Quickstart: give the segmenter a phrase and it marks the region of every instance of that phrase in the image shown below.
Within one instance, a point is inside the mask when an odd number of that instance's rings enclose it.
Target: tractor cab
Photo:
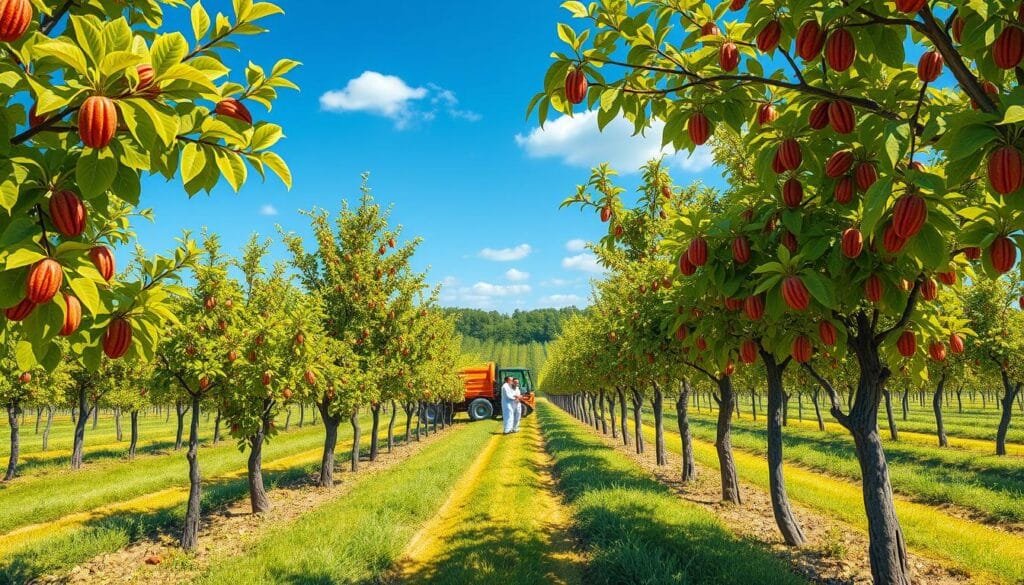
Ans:
[[[497,377],[500,390],[500,385],[506,377],[511,377],[519,381],[520,391],[524,394],[528,394],[533,392],[533,386],[530,371],[524,368],[500,368]]]

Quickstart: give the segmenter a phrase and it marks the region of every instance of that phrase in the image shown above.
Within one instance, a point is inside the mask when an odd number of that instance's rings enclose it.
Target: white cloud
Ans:
[[[575,270],[592,273],[599,273],[604,272],[604,268],[599,265],[596,256],[591,253],[584,253],[563,258],[561,267],[571,270]]]
[[[529,272],[521,271],[515,268],[510,268],[505,274],[506,279],[510,281],[516,282],[520,282],[524,281],[529,280],[530,276]]]
[[[574,282],[566,279],[558,278],[553,278],[551,279],[545,280],[540,283],[542,287],[563,287],[573,283]]]
[[[532,290],[531,285],[523,284],[501,285],[484,282],[477,282],[471,288],[472,292],[478,295],[493,297],[520,296],[525,294],[529,294]]]
[[[504,307],[525,305],[523,297],[532,293],[532,287],[527,284],[515,284],[501,285],[482,281],[469,286],[460,286],[453,284],[442,289],[441,301],[452,306],[465,306],[488,309],[497,308],[499,304]]]
[[[269,204],[265,204],[260,207],[259,211],[260,215],[267,216],[275,216],[279,214],[278,210],[273,205]]]
[[[523,243],[514,247],[498,249],[486,248],[482,249],[477,255],[487,260],[504,262],[521,260],[527,257],[532,251],[532,247],[528,244]]]
[[[621,173],[635,173],[647,161],[664,154],[668,163],[682,170],[697,174],[713,165],[711,151],[706,147],[700,147],[691,155],[685,152],[675,153],[670,146],[661,148],[663,123],[655,120],[643,136],[633,136],[633,123],[618,117],[601,131],[597,128],[596,111],[588,111],[571,117],[563,116],[547,123],[544,128],[535,128],[528,135],[516,134],[515,142],[532,158],[558,158],[568,165],[588,168],[607,161]]]
[[[567,242],[565,246],[568,251],[573,252],[583,252],[586,248],[587,242],[582,239],[572,239]]]
[[[578,295],[572,294],[553,294],[548,296],[542,297],[539,301],[539,305],[545,307],[551,307],[558,308],[576,305],[577,306],[583,303],[584,299]]]
[[[443,109],[451,118],[477,122],[482,117],[475,112],[459,108],[459,102],[454,92],[429,82],[426,87],[413,87],[398,76],[382,74],[374,71],[365,71],[357,77],[349,80],[343,89],[327,91],[320,98],[321,108],[326,111],[337,112],[364,112],[394,120],[396,128],[405,129],[415,120],[429,121],[435,119],[438,111]],[[424,104],[423,108],[415,108],[416,103]]]

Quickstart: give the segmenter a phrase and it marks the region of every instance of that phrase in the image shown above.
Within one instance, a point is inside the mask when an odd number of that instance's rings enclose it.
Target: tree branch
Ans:
[[[920,276],[915,280],[914,285],[909,295],[908,301],[900,318],[895,325],[886,330],[875,335],[874,340],[876,345],[881,343],[890,334],[905,327],[910,320],[916,307],[919,297],[919,293],[923,280]]]
[[[913,21],[916,29],[929,38],[940,53],[961,87],[974,102],[978,104],[979,108],[987,113],[998,114],[998,108],[990,97],[984,90],[977,78],[969,69],[954,46],[952,40],[941,25],[935,19],[927,2],[919,12],[922,22]]]
[[[842,426],[849,429],[849,419],[847,415],[842,412],[840,399],[837,392],[832,385],[813,368],[810,363],[804,363],[803,366],[808,373],[825,389],[829,396],[831,404],[830,412]]]
[[[74,4],[74,0],[66,0],[62,6],[49,17],[45,17],[42,21],[40,28],[40,30],[44,35],[48,35],[56,25],[58,23]]]

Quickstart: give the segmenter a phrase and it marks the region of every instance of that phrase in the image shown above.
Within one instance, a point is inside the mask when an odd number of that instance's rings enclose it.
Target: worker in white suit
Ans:
[[[521,394],[512,377],[510,376],[505,378],[504,383],[501,388],[501,393],[502,413],[504,428],[504,434],[508,434],[514,432],[518,432],[521,409],[519,399]]]

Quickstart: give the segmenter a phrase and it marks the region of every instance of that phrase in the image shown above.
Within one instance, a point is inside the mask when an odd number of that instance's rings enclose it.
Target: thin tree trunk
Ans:
[[[642,429],[642,418],[643,398],[641,393],[633,387],[631,393],[633,406],[634,434],[636,453],[643,454],[645,451],[644,439]]]
[[[130,412],[130,434],[129,457],[130,461],[135,458],[138,439],[138,410],[136,409]]]
[[[248,460],[248,479],[252,514],[262,514],[270,511],[271,504],[267,495],[262,474],[262,451],[265,435],[269,432],[270,422],[265,413],[260,427],[256,434],[249,437],[250,454]],[[264,413],[269,411],[269,405],[265,405]]]
[[[723,376],[715,380],[719,391],[719,396],[714,397],[718,405],[718,414],[715,444],[719,460],[721,478],[722,500],[737,504],[741,503],[741,494],[739,489],[738,478],[731,446],[731,414],[734,408],[735,397],[730,376]]]
[[[39,434],[43,409],[43,407],[36,407],[35,431],[34,434],[37,435]]]
[[[599,391],[597,402],[599,406],[599,415],[602,434],[607,435],[608,433],[608,427],[605,415],[605,391],[602,387]]]
[[[819,395],[820,391],[819,389],[815,389],[812,394],[812,401],[814,406],[816,418],[818,425],[819,431],[825,432],[825,426],[821,412],[819,401]]]
[[[787,395],[784,390],[783,372],[790,359],[779,364],[772,353],[760,350],[767,376],[768,399],[767,426],[767,453],[770,493],[775,521],[786,543],[791,546],[802,546],[807,541],[794,515],[789,501],[784,478],[782,422],[784,409],[783,402]]]
[[[388,453],[392,453],[395,444],[394,435],[394,430],[397,412],[395,400],[391,400],[390,415],[387,434],[387,445]]]
[[[411,432],[412,415],[416,406],[413,402],[403,403],[403,409],[406,415],[405,426],[405,436],[404,441],[407,445],[410,441],[411,437],[410,431]]]
[[[221,425],[222,415],[220,409],[218,408],[215,415],[214,423],[213,444],[215,445],[219,443],[220,439]]]
[[[908,421],[909,403],[909,389],[905,388],[903,392],[901,401],[902,405],[902,421]]]
[[[955,393],[956,394],[958,409],[958,413],[963,414],[962,393],[962,388],[958,388]]]
[[[655,440],[656,464],[659,466],[668,465],[664,434],[663,413],[663,395],[660,385],[654,382],[654,393],[652,399],[652,408],[655,421]]]
[[[887,388],[883,388],[882,392],[885,404],[887,418],[891,439],[894,441],[899,441],[898,431],[896,423],[893,415],[890,392]]]
[[[360,454],[361,430],[359,420],[359,408],[355,407],[350,417],[350,421],[353,431],[353,439],[351,451],[351,455],[350,468],[352,472],[358,471]]]
[[[677,423],[681,442],[681,479],[684,484],[693,481],[696,477],[696,470],[691,436],[688,417],[688,401],[691,391],[691,387],[688,379],[684,378],[680,381],[680,392],[676,402]]]
[[[752,420],[756,422],[757,418],[756,392],[756,388],[752,386],[750,391],[751,401],[751,410]]]
[[[325,429],[324,445],[318,482],[318,487],[329,488],[334,486],[333,477],[338,430],[342,418],[341,414],[330,414],[330,400],[325,396],[322,402],[315,403],[315,407],[320,410]]]
[[[93,407],[92,414],[92,430],[96,430],[98,426],[98,420],[99,410],[98,405]]]
[[[422,401],[418,401],[416,409],[417,412],[416,419],[415,435],[417,443],[421,441],[421,427],[422,421],[423,405]]]
[[[178,400],[175,404],[177,423],[174,451],[178,451],[182,448],[183,440],[184,418],[185,414],[187,411],[186,407],[182,401]]]
[[[620,421],[621,435],[625,446],[630,446],[630,439],[628,429],[628,419],[626,399],[624,390],[620,387],[615,388],[619,398],[620,408]]]
[[[290,427],[290,421],[292,414],[292,408],[289,406],[287,409],[286,416],[286,420],[284,428],[285,431],[288,431]]]
[[[606,399],[607,403],[609,417],[611,434],[613,439],[618,439],[618,433],[615,416],[615,394],[610,392],[609,393]]]
[[[71,467],[74,471],[80,469],[83,463],[83,456],[85,429],[90,412],[85,387],[80,387],[78,395],[78,417],[76,422],[71,460]]]
[[[300,402],[298,406],[299,406],[299,416],[298,427],[301,428],[304,426],[305,406],[304,402]],[[317,408],[315,405],[313,409]]]
[[[121,442],[123,439],[123,434],[121,420],[121,411],[120,407],[114,407],[114,416],[116,439],[117,442]]]
[[[1006,438],[1010,424],[1012,415],[1012,407],[1016,395],[1020,393],[1022,387],[1022,383],[1012,384],[1006,370],[1002,368],[1001,375],[1005,392],[1002,401],[1002,412],[997,432],[996,445],[996,454],[1002,456],[1006,456]]]
[[[48,450],[48,441],[51,429],[55,409],[51,405],[46,407],[47,416],[46,423],[43,431],[42,440],[42,451],[45,452]]]
[[[7,406],[8,418],[10,429],[10,448],[9,459],[4,481],[11,481],[15,476],[20,450],[20,432],[19,417],[23,412],[18,402],[12,402]]]
[[[379,418],[381,405],[377,403],[371,405],[372,424],[371,425],[369,461],[376,461],[379,453],[378,448]]]
[[[935,416],[939,446],[948,448],[948,439],[945,432],[942,414],[942,405],[943,395],[946,379],[946,373],[944,369],[941,377],[933,396],[933,409]]]
[[[186,456],[189,468],[189,478],[190,486],[181,545],[184,550],[191,551],[197,547],[201,513],[201,474],[198,459],[199,428],[200,420],[200,395],[192,395],[192,412],[189,436],[189,444]],[[135,414],[133,411],[133,435],[134,431]]]

